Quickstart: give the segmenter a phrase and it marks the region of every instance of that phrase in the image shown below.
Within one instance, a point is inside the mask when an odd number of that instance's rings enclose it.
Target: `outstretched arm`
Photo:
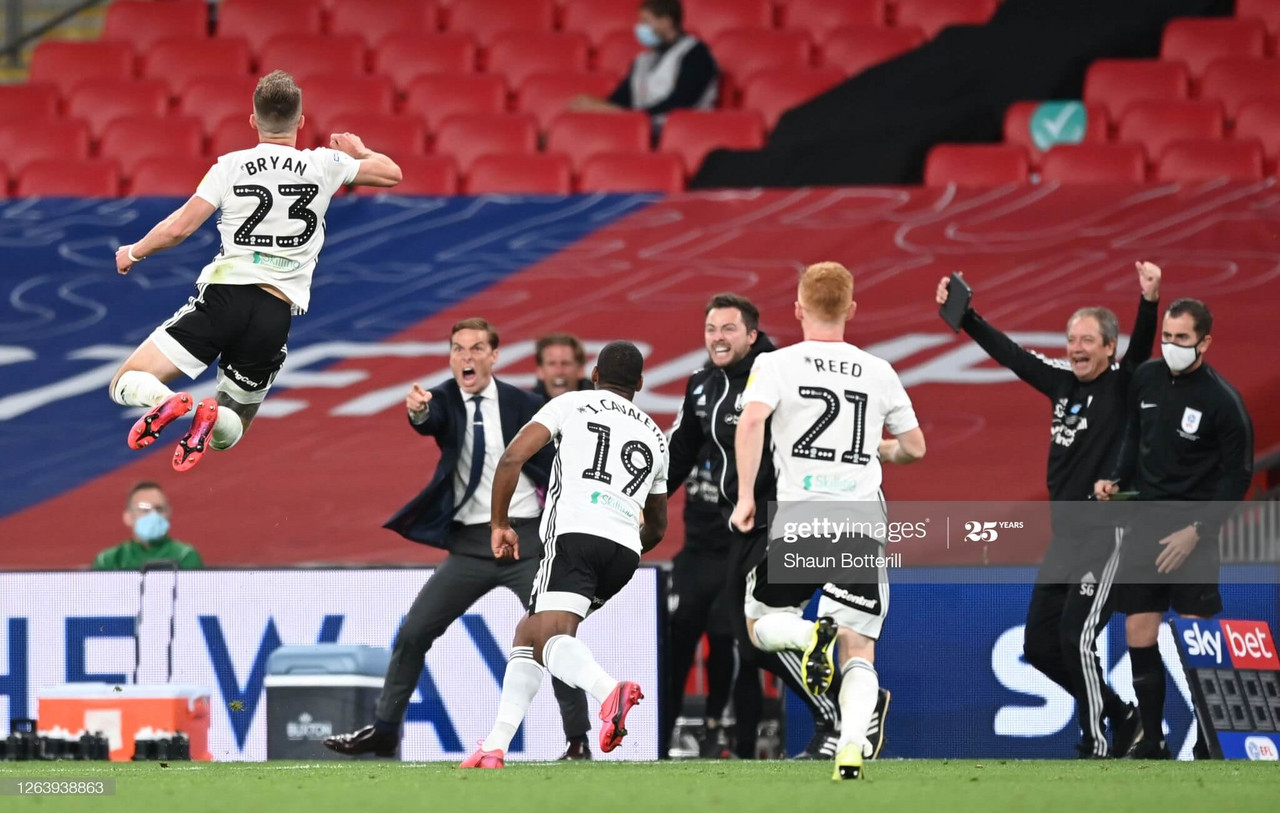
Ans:
[[[518,483],[521,470],[525,463],[551,440],[551,431],[538,421],[530,421],[519,432],[503,452],[495,470],[491,501],[491,545],[496,559],[519,558],[517,534],[510,526],[508,514],[510,503]]]
[[[336,133],[331,135],[330,148],[340,151],[358,160],[360,165],[352,184],[377,187],[393,187],[402,180],[402,172],[399,166],[387,156],[373,151],[366,147],[360,137],[351,133]]]
[[[131,245],[125,245],[118,248],[116,254],[117,271],[121,274],[127,274],[135,263],[155,253],[178,245],[198,229],[216,210],[213,204],[197,196],[192,196],[186,203],[152,228],[142,239]]]

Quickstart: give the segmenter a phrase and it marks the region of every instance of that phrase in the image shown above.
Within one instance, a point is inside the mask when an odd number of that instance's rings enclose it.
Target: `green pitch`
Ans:
[[[168,764],[42,763],[0,763],[0,782],[14,778],[116,778],[116,794],[110,797],[0,798],[0,810],[57,810],[252,813],[320,813],[327,811],[434,813],[513,813],[671,811],[694,813],[713,811],[786,813],[852,810],[966,813],[1070,813],[1106,811],[1273,811],[1280,795],[1280,765],[1261,763],[1168,763],[972,760],[890,761],[868,764],[866,780],[837,783],[830,780],[831,763],[763,762],[688,762],[629,764],[516,764],[502,771],[460,771],[453,764],[371,763]]]

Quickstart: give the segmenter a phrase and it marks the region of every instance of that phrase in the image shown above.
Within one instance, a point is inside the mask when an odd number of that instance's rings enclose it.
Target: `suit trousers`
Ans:
[[[434,641],[477,600],[499,586],[511,590],[527,610],[540,557],[525,547],[526,541],[538,539],[538,519],[512,519],[512,526],[522,538],[522,557],[518,560],[500,560],[452,552],[435,570],[415,599],[404,620],[396,640],[377,707],[377,718],[387,722],[401,722],[424,667],[425,656]],[[553,678],[553,689],[560,707],[566,738],[572,738],[588,734],[591,727],[585,693]],[[487,548],[490,531],[488,523],[458,527],[451,536],[459,548],[475,550],[481,534]]]

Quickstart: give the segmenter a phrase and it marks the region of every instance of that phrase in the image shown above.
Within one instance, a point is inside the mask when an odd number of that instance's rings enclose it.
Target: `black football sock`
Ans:
[[[1130,651],[1134,690],[1138,700],[1139,710],[1143,725],[1145,739],[1156,742],[1164,739],[1163,730],[1163,716],[1166,693],[1166,683],[1164,666],[1158,647],[1153,645],[1148,647],[1130,647]]]

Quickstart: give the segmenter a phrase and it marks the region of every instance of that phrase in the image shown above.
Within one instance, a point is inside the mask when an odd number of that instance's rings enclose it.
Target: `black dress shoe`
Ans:
[[[372,724],[350,733],[326,738],[322,743],[329,749],[341,754],[354,756],[373,752],[376,756],[390,758],[395,756],[399,741],[398,735],[377,730]]]
[[[588,761],[592,759],[592,754],[586,737],[578,737],[568,741],[566,750],[557,761]]]

